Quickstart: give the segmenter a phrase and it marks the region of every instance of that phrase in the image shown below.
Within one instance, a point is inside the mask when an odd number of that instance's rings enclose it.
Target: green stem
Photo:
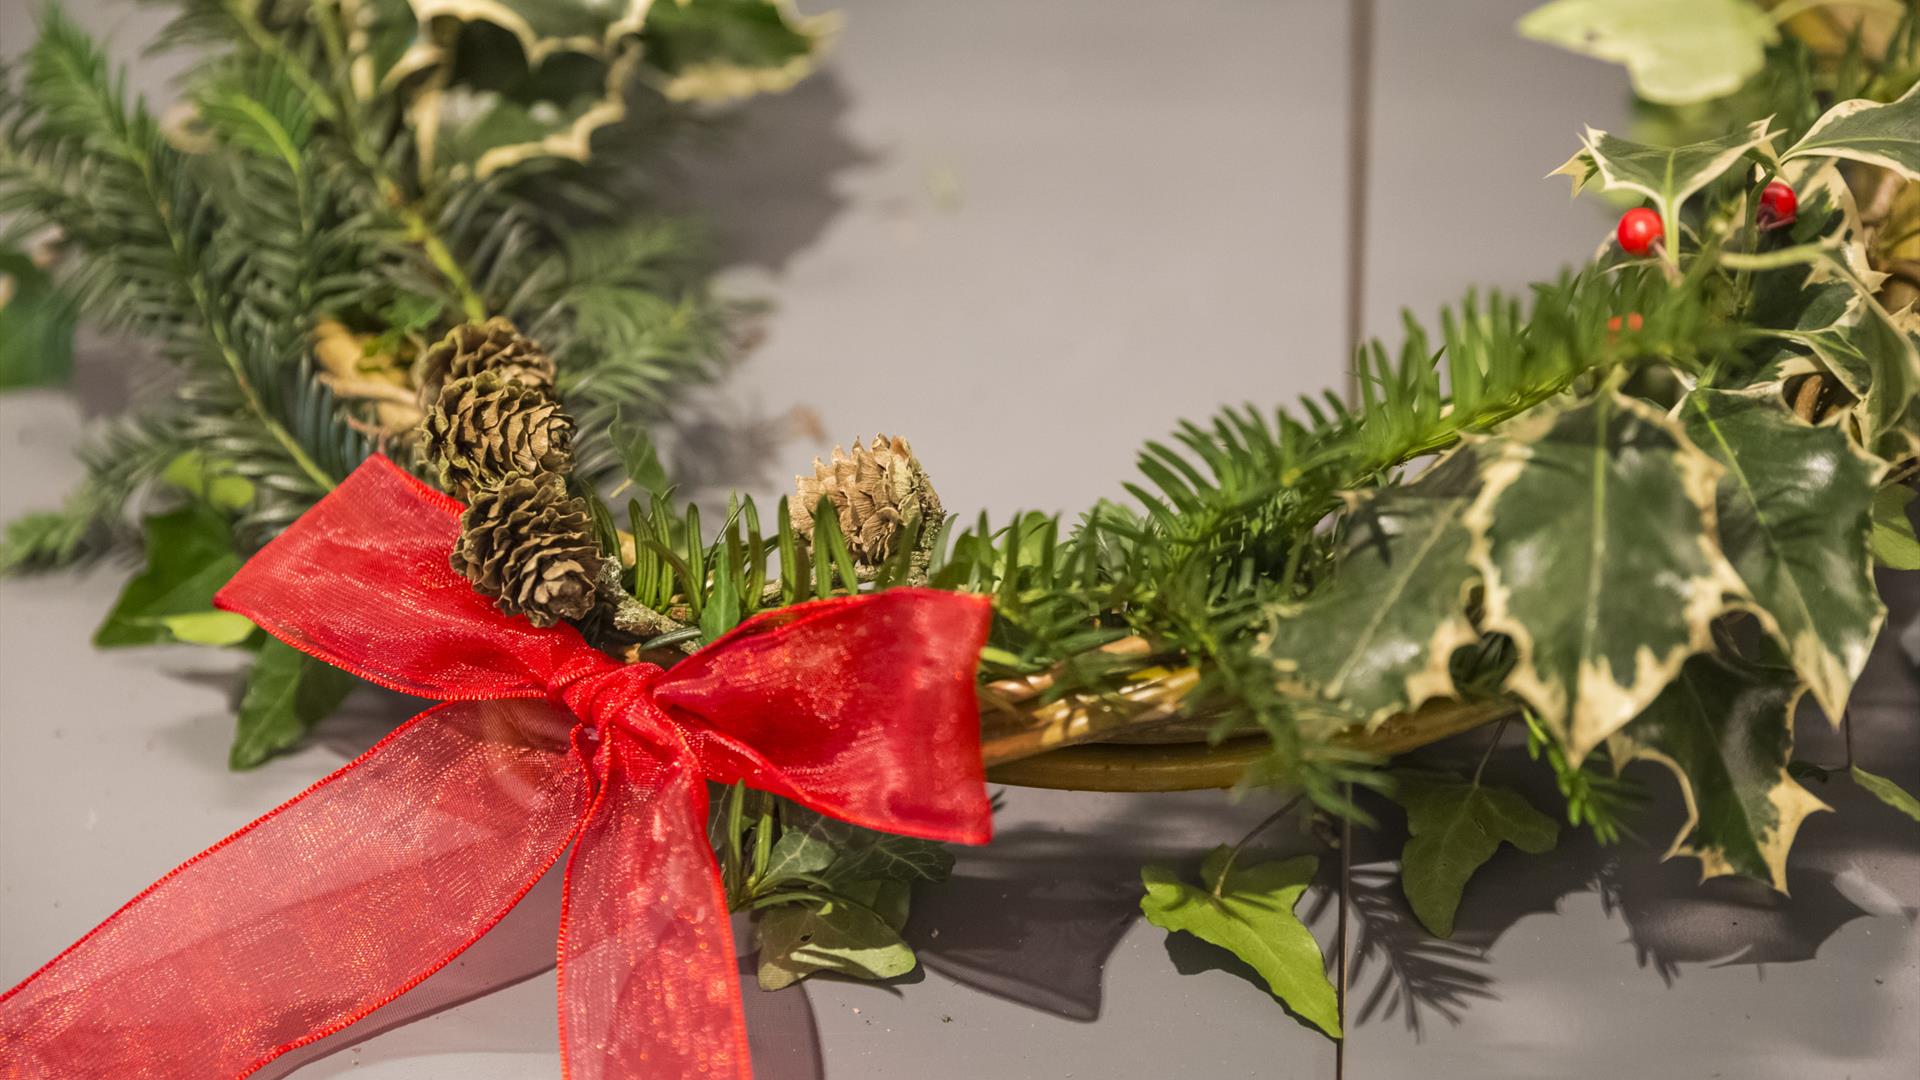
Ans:
[[[1213,895],[1218,899],[1222,894],[1224,885],[1242,849],[1254,838],[1290,813],[1304,797],[1303,793],[1290,799],[1278,809],[1258,823],[1233,846],[1212,888]]]

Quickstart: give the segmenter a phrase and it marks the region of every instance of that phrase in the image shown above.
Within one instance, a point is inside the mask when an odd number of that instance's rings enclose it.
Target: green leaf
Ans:
[[[1896,484],[1880,488],[1873,495],[1870,546],[1873,557],[1882,565],[1899,570],[1920,570],[1920,541],[1907,507],[1915,499],[1915,491]]]
[[[852,903],[845,898],[828,895],[818,901],[804,900],[776,905],[763,914],[758,925],[759,952],[758,983],[762,990],[779,990],[815,972],[826,971],[863,979],[886,979],[910,972],[918,960],[893,926],[869,904]],[[885,893],[889,909],[902,912],[899,891],[906,886],[894,882],[895,889],[873,888],[870,898],[878,903]]]
[[[1779,37],[1772,19],[1746,0],[1582,0],[1554,0],[1526,14],[1517,25],[1519,34],[1582,54],[1626,65],[1636,93],[1648,101],[1669,105],[1686,105],[1730,94],[1764,66],[1765,48]]]
[[[621,458],[628,480],[641,491],[665,498],[672,486],[652,438],[643,424],[628,421],[616,411],[610,430],[610,436]]]
[[[903,881],[943,881],[950,874],[954,860],[951,851],[937,842],[868,830],[788,803],[783,806],[783,844],[788,836],[803,835],[834,853],[830,864],[817,874],[841,886],[879,879]],[[807,854],[802,863],[818,860],[811,847],[796,849]],[[773,862],[778,862],[778,845]]]
[[[1886,614],[1873,579],[1867,540],[1874,487],[1885,466],[1859,451],[1839,426],[1809,426],[1789,412],[1770,388],[1756,394],[1700,389],[1689,394],[1680,412],[1689,438],[1726,468],[1715,489],[1720,545],[1828,717],[1837,724]]]
[[[256,767],[270,756],[295,746],[312,726],[335,710],[356,682],[351,675],[318,661],[276,639],[269,638],[257,657],[249,675],[238,714],[235,738],[230,750],[229,766],[237,771]]]
[[[655,4],[649,11],[643,36],[648,63],[670,76],[664,91],[674,100],[722,101],[754,94],[785,91],[811,72],[819,54],[838,26],[838,16],[800,17],[790,4],[766,0],[685,0],[679,3]]]
[[[1410,836],[1402,854],[1402,888],[1417,917],[1434,935],[1450,938],[1465,884],[1504,841],[1530,854],[1542,854],[1556,845],[1560,826],[1517,793],[1463,780],[1456,775],[1395,771],[1396,788],[1391,796],[1406,809]]]
[[[1642,715],[1618,734],[1610,746],[1617,764],[1644,757],[1672,770],[1686,797],[1689,815],[1667,856],[1688,855],[1701,861],[1702,879],[1731,874],[1748,874],[1786,892],[1785,859],[1805,815],[1829,808],[1792,778],[1788,770],[1793,744],[1792,713],[1802,685],[1791,669],[1759,666],[1740,659],[1709,654],[1689,659],[1680,677]]]
[[[239,645],[248,639],[255,630],[254,624],[244,616],[225,611],[212,610],[208,611],[161,617],[160,621],[175,640],[187,643],[218,647]]]
[[[1483,491],[1465,519],[1474,539],[1470,555],[1484,580],[1484,630],[1511,636],[1518,657],[1505,685],[1534,707],[1545,726],[1566,745],[1571,766],[1642,711],[1679,671],[1686,658],[1711,646],[1711,623],[1746,598],[1740,578],[1713,541],[1714,503],[1721,466],[1690,444],[1672,422],[1640,401],[1607,392],[1573,408],[1540,410],[1487,444]]]
[[[209,460],[200,450],[189,450],[171,461],[160,477],[162,481],[206,502],[217,510],[236,512],[245,509],[254,499],[255,488],[251,481],[233,471],[229,463]]]
[[[1282,683],[1356,710],[1369,725],[1433,698],[1455,693],[1448,662],[1455,649],[1480,637],[1465,612],[1466,596],[1475,576],[1467,557],[1470,537],[1460,518],[1479,490],[1478,457],[1471,449],[1461,449],[1433,467],[1411,484],[1352,497],[1335,575],[1306,605],[1276,618],[1260,646],[1282,672]]]
[[[772,887],[791,880],[819,875],[828,869],[840,852],[820,834],[813,830],[789,828],[783,831],[771,850],[762,879],[763,886]]]
[[[1854,766],[1849,771],[1855,782],[1886,804],[1920,823],[1920,800],[1886,778]]]
[[[1171,932],[1186,932],[1227,950],[1254,968],[1289,1009],[1337,1039],[1341,1036],[1335,992],[1327,977],[1321,948],[1293,911],[1318,867],[1315,856],[1302,856],[1250,866],[1233,865],[1232,849],[1224,845],[1211,852],[1202,866],[1202,887],[1191,886],[1168,867],[1151,865],[1141,871],[1146,891],[1140,906],[1149,923]]]
[[[71,373],[76,309],[71,299],[26,253],[8,249],[0,252],[0,389],[63,384]]]
[[[1770,155],[1772,134],[1765,119],[1720,138],[1673,148],[1650,146],[1623,140],[1598,129],[1588,128],[1582,138],[1584,149],[1555,173],[1573,176],[1576,194],[1589,179],[1598,176],[1603,191],[1631,191],[1649,199],[1662,218],[1669,253],[1680,234],[1678,215],[1682,203],[1750,154]]]
[[[1819,328],[1772,331],[1778,336],[1807,346],[1845,388],[1862,401],[1856,410],[1862,419],[1867,441],[1872,444],[1883,434],[1900,427],[1920,391],[1920,350],[1871,296],[1857,296],[1837,320]]]
[[[231,530],[224,517],[204,505],[195,505],[145,520],[147,567],[128,582],[111,612],[94,636],[95,645],[101,647],[162,643],[173,639],[164,619],[174,616],[212,612],[212,597],[233,575],[243,562],[235,550]]]
[[[1895,102],[1884,104],[1864,99],[1845,100],[1829,109],[1798,142],[1784,153],[1783,160],[1803,156],[1835,157],[1887,168],[1900,174],[1910,181],[1920,181],[1920,86],[1916,86]]]

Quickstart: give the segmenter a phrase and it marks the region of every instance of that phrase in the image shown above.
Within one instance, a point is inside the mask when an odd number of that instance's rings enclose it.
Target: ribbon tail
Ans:
[[[286,1052],[348,1026],[427,978],[490,930],[558,858],[579,829],[589,786],[567,743],[571,717],[543,701],[453,703],[422,713],[352,763],[178,868],[0,999],[0,1077],[72,1080],[245,1076]]]
[[[707,788],[695,761],[658,759],[614,729],[601,748],[601,792],[567,867],[559,946],[560,1034],[564,1076],[569,1080],[704,1077],[750,1080],[751,1070],[732,934],[723,885],[707,837]]]

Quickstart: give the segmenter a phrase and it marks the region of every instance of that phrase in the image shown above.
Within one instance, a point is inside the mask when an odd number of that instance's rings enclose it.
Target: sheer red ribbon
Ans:
[[[672,669],[614,663],[567,626],[545,629],[500,614],[448,566],[460,506],[376,457],[242,568],[216,599],[294,647],[392,689],[442,700],[340,770],[171,872],[0,999],[0,1078],[244,1077],[283,1053],[347,1027],[427,978],[488,932],[569,847],[558,947],[563,1074],[570,1080],[751,1075],[724,891],[706,834],[707,781],[744,782],[861,826],[930,839],[982,844],[991,830],[978,738],[974,669],[990,615],[981,598],[912,588],[805,604],[756,617]]]

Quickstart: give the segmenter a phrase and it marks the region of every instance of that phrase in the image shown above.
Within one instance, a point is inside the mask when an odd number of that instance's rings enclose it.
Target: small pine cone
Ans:
[[[537,626],[549,626],[562,619],[582,619],[592,608],[602,560],[592,533],[590,513],[585,501],[568,494],[564,479],[552,472],[529,476],[515,472],[497,487],[480,491],[462,515],[462,534],[452,554],[452,565],[483,594],[495,599],[502,612],[525,616]]]
[[[836,446],[827,464],[815,458],[813,475],[796,477],[798,496],[789,509],[795,529],[803,536],[812,535],[815,508],[823,495],[829,499],[837,511],[837,522],[858,565],[879,566],[893,552],[900,530],[908,520],[917,516],[922,540],[930,537],[945,515],[934,489],[904,438],[878,436],[866,447],[856,438],[851,455]]]
[[[428,457],[439,465],[442,487],[463,500],[472,498],[474,492],[497,484],[509,473],[569,472],[574,422],[544,390],[501,379],[490,371],[449,382],[424,421]]]
[[[411,375],[423,410],[431,408],[447,383],[491,371],[502,379],[535,388],[551,389],[556,375],[555,362],[538,345],[521,335],[510,320],[496,316],[480,324],[468,323],[457,327],[415,361]]]

